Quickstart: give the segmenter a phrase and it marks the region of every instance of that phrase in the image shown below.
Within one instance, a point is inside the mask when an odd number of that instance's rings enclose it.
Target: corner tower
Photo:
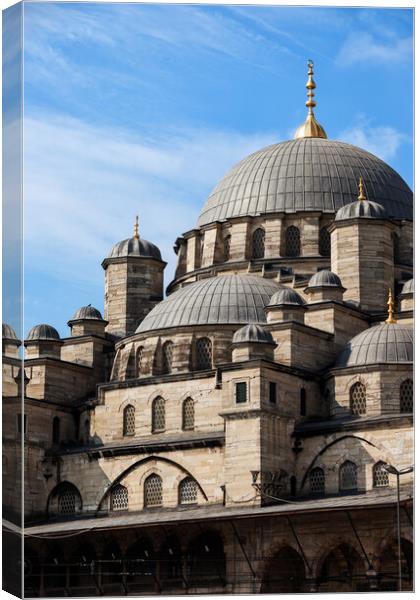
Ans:
[[[114,245],[109,255],[102,263],[105,273],[105,320],[109,322],[105,331],[120,338],[133,334],[140,323],[151,310],[157,304],[163,299],[163,274],[166,263],[162,260],[159,247],[139,237],[138,217],[136,217],[133,236]]]

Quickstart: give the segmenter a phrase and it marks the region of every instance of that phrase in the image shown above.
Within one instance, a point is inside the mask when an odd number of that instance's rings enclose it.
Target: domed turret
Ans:
[[[275,293],[270,299],[269,306],[282,306],[287,305],[296,306],[301,306],[305,304],[305,300],[294,290],[290,288],[283,288]]]
[[[269,303],[266,309],[267,321],[269,323],[292,321],[303,323],[304,321],[305,307],[306,302],[296,291],[290,288],[283,288],[275,293],[271,298]]]
[[[140,238],[139,233],[138,217],[136,217],[133,236],[114,245],[108,257],[103,261],[102,265],[105,271],[105,318],[108,324],[106,329],[111,334],[117,337],[124,337],[133,333],[138,325],[150,311],[163,297],[163,272],[166,265],[162,260],[159,248],[150,242]]]
[[[9,325],[3,322],[2,327],[2,339],[5,340],[16,340],[17,342],[17,337],[15,332],[13,328]]]
[[[53,326],[46,324],[40,324],[31,328],[24,343],[26,350],[25,356],[29,359],[43,357],[60,358],[62,342],[59,333]]]
[[[325,269],[318,272],[311,277],[305,290],[305,294],[309,296],[311,302],[327,301],[328,300],[342,301],[344,289],[340,279],[334,272]]]
[[[367,199],[365,195],[363,180],[360,176],[359,185],[359,195],[357,200],[339,209],[336,214],[335,220],[340,221],[348,219],[359,218],[382,219],[386,219],[388,215],[382,204]]]
[[[16,358],[18,357],[18,349],[21,343],[16,334],[14,330],[9,324],[3,323],[2,326],[3,355]]]
[[[261,325],[253,323],[246,325],[235,332],[232,342],[233,346],[233,362],[239,362],[243,360],[247,360],[259,358],[264,359],[273,360],[273,351],[277,344],[275,342],[270,332]]]
[[[89,304],[78,309],[75,313],[72,319],[68,321],[68,324],[71,329],[71,337],[87,335],[98,335],[103,337],[105,332],[105,327],[108,323],[102,317],[100,311]]]

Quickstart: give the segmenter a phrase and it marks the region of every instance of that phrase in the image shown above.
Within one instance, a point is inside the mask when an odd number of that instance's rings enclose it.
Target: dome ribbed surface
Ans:
[[[386,219],[388,215],[384,207],[379,203],[367,200],[357,200],[352,203],[345,206],[338,210],[335,219],[336,221],[340,221],[348,219],[357,218]]]
[[[336,367],[342,367],[363,366],[371,364],[384,363],[392,364],[399,363],[413,363],[413,329],[398,323],[394,324],[390,324],[382,323],[366,330],[362,332],[349,341],[344,349],[339,356],[336,362]]]
[[[402,294],[414,294],[414,279],[411,279],[404,283],[401,293]]]
[[[9,325],[3,322],[2,327],[2,338],[4,339],[8,339],[17,340],[17,336],[13,328]]]
[[[152,309],[139,326],[136,332],[142,332],[171,327],[214,324],[233,324],[266,323],[264,308],[269,302],[271,297],[278,288],[277,284],[261,277],[249,275],[225,275],[206,279],[190,284],[176,291]]]
[[[28,333],[27,340],[60,340],[59,334],[55,328],[47,324],[41,324],[33,327]]]
[[[220,220],[245,215],[251,216],[273,212],[319,211],[331,213],[354,201],[357,196],[359,176],[363,177],[367,199],[382,204],[389,216],[399,219],[412,219],[413,209],[413,193],[397,172],[380,159],[364,150],[342,142],[316,138],[302,138],[272,145],[252,154],[240,162],[227,173],[211,193],[202,210],[198,222],[200,226]]]
[[[286,305],[298,305],[300,306],[306,304],[305,300],[294,290],[289,288],[285,288],[276,292],[272,297],[269,302],[269,306]]]
[[[102,316],[99,310],[89,305],[88,306],[84,306],[78,309],[73,316],[72,320],[84,320],[82,319],[91,320],[103,320]]]
[[[233,337],[233,344],[246,343],[263,343],[268,344],[275,345],[275,343],[271,333],[260,325],[256,324],[250,324],[243,327],[236,331]]]
[[[135,238],[135,237],[123,240],[114,245],[109,253],[108,258],[116,258],[132,256],[154,258],[158,260],[162,260],[159,248],[147,240]]]
[[[310,279],[308,285],[309,288],[316,287],[343,287],[340,278],[336,274],[329,270],[324,269],[318,272],[313,275]]]

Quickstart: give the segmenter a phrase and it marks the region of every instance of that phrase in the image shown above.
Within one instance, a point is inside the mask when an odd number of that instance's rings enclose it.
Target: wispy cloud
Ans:
[[[385,161],[393,159],[397,154],[397,152],[403,143],[409,141],[408,136],[398,131],[394,127],[388,126],[380,126],[372,127],[365,123],[361,122],[343,131],[337,137],[341,140],[362,148],[381,158]]]
[[[356,64],[369,63],[388,64],[393,65],[408,62],[413,53],[413,41],[411,37],[400,38],[388,35],[386,39],[382,39],[374,38],[370,33],[362,32],[356,35],[353,33],[348,37],[339,51],[335,62],[343,66],[348,66]]]

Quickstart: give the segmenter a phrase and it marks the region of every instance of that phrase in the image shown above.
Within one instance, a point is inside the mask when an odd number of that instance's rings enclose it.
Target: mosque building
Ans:
[[[102,263],[105,279],[105,315],[91,306],[80,307],[69,321],[70,335],[63,339],[50,324],[34,325],[22,343],[9,325],[3,325],[4,513],[11,548],[19,524],[21,460],[25,469],[24,509],[25,529],[25,596],[63,596],[412,590],[413,580],[412,482],[413,448],[413,192],[393,168],[367,151],[340,141],[331,141],[315,117],[313,65],[308,63],[307,118],[292,140],[271,145],[243,159],[224,176],[207,199],[195,226],[176,239],[177,268],[164,298],[163,275],[166,265],[157,246],[141,237],[137,220],[132,238],[116,243]],[[19,357],[19,346],[24,345],[24,368]],[[24,392],[24,414],[17,389]],[[10,561],[9,577],[19,568]]]

